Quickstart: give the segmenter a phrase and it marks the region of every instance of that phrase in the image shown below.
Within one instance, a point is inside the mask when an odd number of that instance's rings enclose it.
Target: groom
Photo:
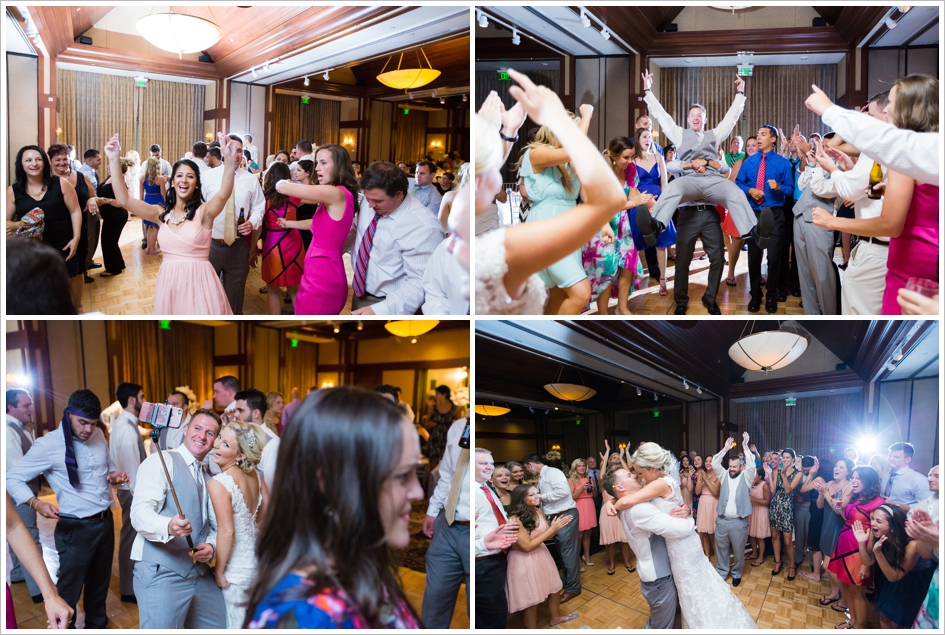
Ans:
[[[734,447],[734,439],[729,436],[720,452],[713,457],[712,467],[721,484],[717,507],[717,515],[715,533],[717,559],[716,569],[723,580],[728,576],[730,563],[729,554],[734,552],[734,564],[731,570],[733,587],[738,587],[741,581],[743,571],[745,546],[748,541],[749,517],[752,512],[750,492],[756,472],[755,461],[746,461],[744,472],[741,468],[742,463],[738,456],[729,456],[728,461],[728,472],[727,477],[722,466],[723,457]],[[745,456],[752,456],[749,444],[749,435],[747,431],[743,433],[743,445]]]
[[[160,457],[153,454],[140,465],[131,510],[131,522],[137,532],[130,556],[134,562],[134,589],[138,604],[140,628],[165,630],[186,628],[225,629],[227,612],[223,596],[208,566],[215,552],[216,532],[210,532],[208,517],[210,503],[206,484],[211,477],[203,468],[203,460],[210,451],[221,428],[220,418],[212,410],[202,409],[195,413],[185,428],[182,446],[162,453],[184,516],[178,513]],[[191,536],[196,549],[191,552],[186,536]]]
[[[694,531],[694,522],[689,516],[691,511],[681,505],[667,515],[650,502],[644,502],[619,512],[628,542],[636,557],[642,593],[650,608],[650,615],[646,625],[646,629],[669,629],[673,627],[678,599],[664,537],[683,538]],[[609,473],[603,480],[602,487],[617,500],[641,489],[645,485],[626,469],[620,468]]]

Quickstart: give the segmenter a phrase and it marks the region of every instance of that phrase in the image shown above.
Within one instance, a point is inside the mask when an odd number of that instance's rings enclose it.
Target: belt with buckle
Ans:
[[[889,246],[889,241],[873,237],[862,237],[861,240],[882,246]]]
[[[213,238],[212,241],[214,243],[220,244],[228,247],[233,245],[228,244],[225,240]],[[238,238],[237,240],[234,240],[233,244],[235,244],[238,242]]]
[[[454,524],[458,524],[466,526],[470,526],[470,521],[466,520],[454,520]]]
[[[694,211],[716,211],[714,206],[701,204],[697,205],[681,207],[681,209],[685,210]]]

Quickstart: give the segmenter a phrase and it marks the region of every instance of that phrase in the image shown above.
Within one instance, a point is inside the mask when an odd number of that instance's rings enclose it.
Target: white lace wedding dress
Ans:
[[[222,590],[227,612],[227,629],[242,629],[246,608],[246,595],[250,586],[254,582],[257,571],[255,549],[257,534],[256,515],[261,505],[262,498],[261,483],[259,487],[259,498],[252,513],[248,508],[241,491],[231,476],[223,472],[212,478],[217,481],[229,492],[232,501],[234,529],[234,543],[224,573],[230,587]],[[217,522],[215,510],[210,505],[210,522],[215,527]],[[259,474],[257,470],[256,475],[259,481]]]
[[[758,629],[740,600],[736,597],[727,583],[720,576],[703,552],[699,536],[694,532],[681,539],[666,538],[665,542],[682,613],[684,627],[691,629]],[[657,498],[651,501],[661,511],[668,513],[682,502],[682,498],[678,481],[669,476],[663,476],[664,480],[670,485],[673,493],[669,499]]]

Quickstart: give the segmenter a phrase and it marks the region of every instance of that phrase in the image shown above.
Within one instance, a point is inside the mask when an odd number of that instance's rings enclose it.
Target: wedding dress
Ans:
[[[756,625],[739,599],[718,573],[703,552],[700,538],[693,532],[681,539],[666,538],[665,542],[682,613],[684,627],[691,629],[758,629]],[[682,502],[679,482],[668,475],[663,478],[673,491],[670,499],[656,498],[651,501],[659,510],[668,514]]]
[[[255,545],[257,536],[256,515],[261,506],[263,486],[259,485],[259,498],[252,513],[249,511],[241,491],[232,477],[224,472],[213,477],[229,492],[232,501],[234,529],[234,543],[224,573],[229,586],[222,590],[227,612],[227,629],[241,629],[245,618],[247,593],[249,588],[255,579],[256,569]],[[214,507],[210,505],[210,523],[216,528],[217,521]],[[255,472],[259,482],[259,471]]]

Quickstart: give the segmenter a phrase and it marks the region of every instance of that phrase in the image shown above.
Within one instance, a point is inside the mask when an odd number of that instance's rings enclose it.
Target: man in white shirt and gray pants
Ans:
[[[131,553],[136,533],[131,522],[131,510],[139,465],[147,458],[138,425],[138,417],[145,399],[142,387],[135,383],[121,382],[116,389],[116,398],[123,408],[122,412],[113,420],[109,442],[109,452],[117,470],[126,472],[130,480],[116,488],[117,498],[122,510],[122,524],[119,536],[119,548],[118,552],[120,596],[123,602],[137,603],[134,591],[134,563],[131,559]]]
[[[754,461],[746,461],[744,472],[741,468],[741,459],[737,456],[730,456],[728,462],[728,475],[722,467],[722,461],[733,445],[733,438],[729,437],[721,451],[713,457],[712,467],[721,484],[718,502],[715,534],[717,559],[716,568],[723,580],[728,576],[730,565],[729,554],[734,553],[734,564],[731,568],[733,586],[738,587],[741,581],[744,565],[744,553],[748,538],[749,517],[752,512],[750,489],[754,481],[756,470]],[[749,434],[743,432],[743,447],[745,456],[753,456],[749,446]]]
[[[33,423],[33,402],[28,391],[24,389],[14,388],[6,391],[6,420],[7,428],[5,453],[6,457],[5,469],[8,473],[27,453],[35,439]],[[11,566],[10,583],[26,582],[28,590],[35,604],[43,601],[39,587],[26,569],[22,567],[16,555],[10,549]],[[27,503],[16,505],[16,510],[42,554],[35,512]],[[35,497],[40,491],[40,482],[38,477],[27,484]]]
[[[523,459],[522,464],[531,475],[539,477],[539,489],[542,501],[542,508],[549,523],[558,515],[569,515],[573,520],[557,532],[556,539],[565,570],[561,604],[581,594],[579,543],[579,516],[567,478],[561,470],[544,464],[542,457],[537,454],[530,454]]]

